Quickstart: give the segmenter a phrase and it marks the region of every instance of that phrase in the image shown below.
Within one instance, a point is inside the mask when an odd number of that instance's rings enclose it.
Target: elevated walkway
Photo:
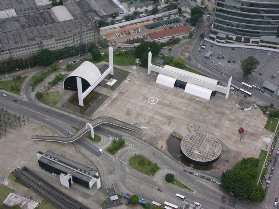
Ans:
[[[85,125],[84,127],[73,135],[69,137],[55,136],[44,136],[36,135],[31,138],[37,141],[47,141],[54,142],[67,143],[71,143],[77,140],[83,136],[83,135],[89,131],[91,131],[91,137],[95,138],[94,137],[94,128],[100,125],[104,124],[111,125],[127,130],[133,132],[138,133],[142,130],[140,128],[135,126],[116,119],[115,118],[107,117],[98,117]]]

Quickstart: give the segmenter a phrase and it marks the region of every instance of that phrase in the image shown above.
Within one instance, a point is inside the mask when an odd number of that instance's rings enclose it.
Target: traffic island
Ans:
[[[157,164],[152,162],[148,159],[145,157],[141,155],[135,155],[129,159],[129,166],[130,166],[134,169],[140,172],[150,176],[154,176],[159,169],[160,171],[160,167]]]
[[[108,152],[113,155],[115,155],[119,150],[125,146],[125,141],[122,139],[116,139],[118,140],[113,140],[111,144],[106,150]]]
[[[186,185],[174,177],[174,174],[168,173],[170,174],[166,174],[165,179],[166,182],[170,184],[174,185],[183,189],[185,189],[191,192],[193,192],[193,190],[192,190]]]

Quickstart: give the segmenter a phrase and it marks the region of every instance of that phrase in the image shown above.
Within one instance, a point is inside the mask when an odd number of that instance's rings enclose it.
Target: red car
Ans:
[[[158,191],[162,192],[162,189],[158,188]]]

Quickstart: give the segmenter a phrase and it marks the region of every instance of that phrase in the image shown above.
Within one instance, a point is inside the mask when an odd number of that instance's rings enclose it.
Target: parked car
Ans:
[[[6,97],[6,94],[3,94],[4,97]]]
[[[278,198],[275,198],[274,206],[277,206],[278,202]]]

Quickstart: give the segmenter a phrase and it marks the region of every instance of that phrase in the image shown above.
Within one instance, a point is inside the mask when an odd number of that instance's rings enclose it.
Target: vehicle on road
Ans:
[[[8,95],[4,94],[2,95],[5,97]]]
[[[103,154],[104,153],[103,149],[99,149],[99,152]]]
[[[71,131],[68,131],[68,133],[71,137],[72,134]]]
[[[13,99],[14,102],[17,102],[17,99]]]
[[[195,207],[196,206],[200,206],[201,208],[201,204],[197,202],[194,202]]]
[[[162,189],[160,188],[158,188],[158,191],[162,192]]]
[[[185,196],[178,194],[176,194],[176,198],[183,200],[185,200]]]
[[[278,198],[275,198],[274,206],[277,206],[278,202]]]
[[[164,201],[164,205],[167,207],[171,208],[178,209],[178,206],[173,204],[166,201]]]
[[[157,206],[161,206],[161,204],[155,201],[152,201],[152,205]]]

